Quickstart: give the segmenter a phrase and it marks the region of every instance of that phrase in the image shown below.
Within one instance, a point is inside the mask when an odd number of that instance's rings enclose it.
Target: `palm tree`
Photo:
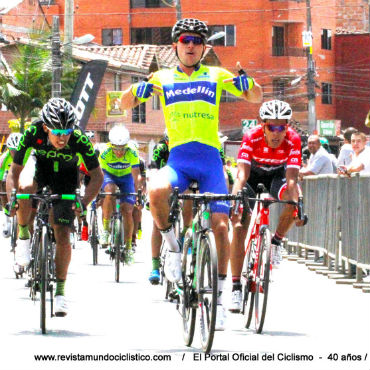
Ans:
[[[42,102],[46,97],[50,88],[51,74],[45,70],[45,66],[50,58],[49,51],[41,48],[37,48],[30,45],[21,45],[17,47],[19,55],[14,60],[9,69],[6,67],[7,73],[0,76],[0,102],[6,106],[20,121],[20,132],[24,133],[24,123],[36,115],[37,110],[42,107]]]
[[[17,45],[18,54],[9,67],[3,64],[7,73],[0,74],[0,103],[4,104],[20,121],[20,132],[24,133],[24,126],[25,122],[36,116],[43,105],[51,96],[51,52],[40,43],[31,45]],[[71,82],[76,79],[77,72],[77,68],[74,68],[72,63],[67,63],[65,73],[65,77],[62,82],[64,96],[70,97],[72,87]]]

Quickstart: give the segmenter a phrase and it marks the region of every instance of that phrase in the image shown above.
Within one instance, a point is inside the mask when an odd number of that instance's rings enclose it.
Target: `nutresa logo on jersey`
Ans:
[[[216,93],[217,83],[208,81],[192,81],[190,82],[178,82],[176,83],[163,85],[164,97],[166,106],[180,102],[201,101],[214,105],[216,105]]]

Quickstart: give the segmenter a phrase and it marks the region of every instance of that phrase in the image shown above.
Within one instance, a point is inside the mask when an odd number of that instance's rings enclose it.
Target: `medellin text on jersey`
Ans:
[[[176,103],[182,102],[199,101],[204,101],[213,105],[216,105],[216,93],[217,83],[208,81],[193,81],[189,82],[175,82],[171,84],[164,84],[163,87],[164,97],[166,106]]]

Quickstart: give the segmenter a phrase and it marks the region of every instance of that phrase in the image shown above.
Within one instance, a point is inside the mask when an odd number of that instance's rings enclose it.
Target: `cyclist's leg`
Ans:
[[[133,257],[132,248],[132,236],[134,224],[133,219],[133,210],[135,202],[135,196],[131,195],[125,195],[120,197],[120,201],[121,205],[120,210],[123,218],[124,236],[124,241],[126,248],[126,252],[127,262],[131,262]],[[135,192],[135,189],[133,177],[130,173],[129,175],[124,176],[116,178],[116,185],[118,186],[121,193],[131,193]]]
[[[275,176],[272,182],[270,191],[271,195],[277,199],[284,200],[289,200],[298,201],[298,194],[302,194],[300,188],[298,184],[296,186],[296,194],[291,195],[287,190],[287,185],[286,181],[285,174],[280,174]],[[295,206],[286,204],[284,207],[282,212],[281,212],[279,220],[276,231],[280,235],[278,236],[284,237],[293,225],[295,220],[294,216]]]
[[[58,316],[65,316],[67,313],[67,305],[65,299],[65,284],[67,277],[68,270],[71,259],[71,253],[70,234],[74,219],[74,215],[71,202],[65,201],[59,201],[54,203],[53,208],[50,215],[51,223],[53,227],[56,244],[55,259],[56,283],[55,298],[56,296],[55,305],[55,314]]]
[[[33,220],[31,216],[35,214],[32,211],[32,201],[28,200],[19,200],[18,203],[17,220],[18,218],[19,231],[16,249],[15,254],[16,263],[22,266],[27,266],[30,260],[30,240],[31,236],[30,231],[30,225]],[[33,178],[29,178],[27,182],[26,181],[20,182],[18,190],[19,193],[35,193],[37,189],[37,181]]]
[[[168,222],[169,206],[168,200],[172,191],[173,187],[179,187],[180,192],[183,192],[188,186],[190,181],[186,177],[176,166],[175,161],[170,162],[170,159],[167,165],[158,171],[151,179],[149,186],[150,210],[154,220],[162,234],[168,244],[170,250],[177,252],[179,251],[179,247],[172,225]]]
[[[160,250],[162,242],[162,236],[155,222],[153,220],[153,226],[151,240],[152,262],[152,270],[149,277],[149,281],[153,284],[158,284],[160,279],[160,275],[159,271],[160,265]]]
[[[10,237],[11,227],[10,217],[7,217],[3,211],[2,229],[3,227],[2,232],[4,237]],[[0,182],[0,191],[2,192],[6,192],[6,183],[4,179],[3,178]],[[0,197],[1,203],[2,208],[4,208],[7,203],[7,196],[5,195]],[[0,176],[1,178],[1,173]]]
[[[108,195],[104,197],[102,205],[102,217],[103,231],[101,234],[99,242],[102,246],[106,248],[109,243],[110,231],[110,221],[113,211],[115,203],[115,198]],[[114,193],[116,190],[116,185],[114,179],[107,172],[103,171],[104,173],[104,180],[102,186],[104,192]]]
[[[139,229],[139,228],[141,221],[141,213],[142,215],[141,209],[138,208],[140,207],[134,206],[133,213],[133,224],[132,241],[132,245],[135,245],[136,247],[136,240]]]
[[[282,259],[280,245],[282,240],[288,232],[294,223],[294,216],[295,206],[286,204],[281,212],[276,230],[273,236],[271,241],[272,245],[272,263],[274,267],[277,267]],[[283,200],[298,200],[298,196],[291,196],[287,190],[287,186],[285,174],[281,172],[275,175],[271,185],[270,192],[272,196],[278,199]],[[297,187],[297,195],[300,190],[298,184]]]
[[[180,246],[175,234],[173,226],[169,224],[168,220],[169,208],[168,200],[173,188],[178,186],[180,193],[188,188],[190,181],[183,169],[189,156],[179,152],[178,154],[176,150],[171,152],[167,165],[158,171],[151,179],[149,185],[150,208],[154,221],[159,229],[168,246],[168,252],[166,257],[165,272],[166,277],[172,282],[178,282],[181,278],[181,257]]]

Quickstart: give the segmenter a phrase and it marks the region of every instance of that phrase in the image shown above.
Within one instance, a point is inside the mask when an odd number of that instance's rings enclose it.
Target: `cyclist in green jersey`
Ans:
[[[95,197],[99,191],[103,180],[103,175],[93,147],[88,138],[75,126],[77,119],[73,106],[63,98],[52,98],[44,105],[40,115],[41,119],[33,123],[25,132],[21,139],[7,178],[7,185],[8,200],[10,201],[12,189],[16,189],[19,193],[34,193],[48,186],[53,194],[73,194],[78,186],[78,170],[80,161],[83,161],[91,177],[82,200],[82,206],[86,207]],[[56,267],[55,316],[65,316],[67,312],[67,305],[64,292],[65,283],[71,256],[70,233],[75,215],[72,202],[65,200],[54,201],[50,221],[53,227],[56,245],[55,263]],[[31,203],[27,200],[18,200],[19,208],[17,212],[19,231],[15,254],[16,262],[21,266],[27,266],[30,261],[30,233],[29,228],[31,213]],[[35,149],[36,163],[35,175],[28,179],[28,183],[19,181],[20,174],[23,168],[24,157]],[[15,213],[13,209],[11,215]]]
[[[6,191],[6,178],[10,167],[13,161],[14,155],[19,143],[19,141],[23,134],[17,133],[11,133],[7,139],[6,144],[7,148],[5,152],[1,155],[0,160],[0,183],[1,191]],[[10,226],[11,228],[10,218],[4,214],[2,235],[6,238],[10,236]],[[7,197],[2,195],[1,199],[1,203],[2,207],[5,207],[7,202]]]
[[[170,155],[167,164],[150,181],[149,193],[151,213],[169,247],[169,252],[166,258],[166,277],[175,282],[181,279],[181,248],[175,236],[173,228],[168,222],[169,205],[168,199],[174,187],[179,187],[181,192],[185,191],[192,180],[198,181],[200,192],[227,193],[222,164],[219,153],[218,121],[219,107],[222,91],[225,90],[250,102],[259,103],[262,99],[262,89],[253,79],[245,74],[237,76],[222,68],[206,66],[200,63],[206,49],[208,29],[205,23],[196,19],[187,19],[178,20],[172,30],[173,47],[179,60],[178,66],[171,69],[163,69],[156,72],[148,82],[144,81],[133,85],[124,92],[122,100],[123,108],[128,109],[146,101],[153,94],[159,95],[163,109],[169,139]],[[228,221],[229,207],[228,202],[211,202],[212,226],[215,236],[218,255],[219,279],[219,296],[217,310],[216,329],[224,330],[226,311],[222,304],[222,292],[226,276],[229,257]]]
[[[130,193],[137,192],[138,188],[138,178],[140,170],[139,167],[140,164],[138,152],[130,137],[129,131],[124,126],[114,126],[109,133],[109,142],[106,150],[100,154],[99,160],[104,174],[104,179],[102,187],[104,192],[115,192],[117,186],[122,193]],[[124,195],[120,197],[121,207],[120,207],[123,218],[124,234],[124,240],[127,252],[125,256],[127,264],[133,261],[132,242],[132,235],[134,226],[133,219],[133,210],[135,202],[135,196],[131,195]],[[103,215],[103,232],[100,238],[100,244],[104,247],[108,246],[110,233],[110,220],[113,210],[115,198],[111,196],[105,196],[102,207]]]

